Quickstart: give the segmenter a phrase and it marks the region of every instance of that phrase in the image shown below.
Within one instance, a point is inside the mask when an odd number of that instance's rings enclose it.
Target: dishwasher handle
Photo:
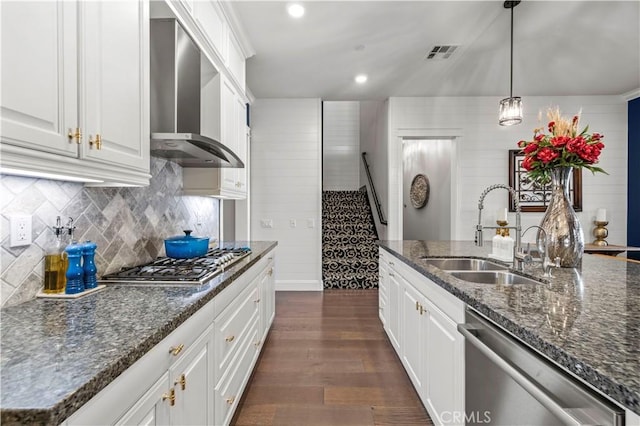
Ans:
[[[528,376],[524,374],[509,362],[497,354],[480,340],[472,331],[483,329],[471,324],[458,324],[457,328],[460,333],[465,337],[466,341],[474,346],[522,387],[527,392],[566,424],[573,425],[585,425],[581,421],[572,415],[553,398],[536,385],[535,381]]]

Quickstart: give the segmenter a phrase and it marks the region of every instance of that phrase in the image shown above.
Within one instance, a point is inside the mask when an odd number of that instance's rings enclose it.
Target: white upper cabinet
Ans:
[[[227,53],[226,43],[227,33],[227,25],[223,14],[217,2],[209,0],[200,0],[195,3],[193,15],[197,24],[202,30],[211,46],[220,59],[225,60]]]
[[[1,13],[1,87],[2,143],[73,157],[77,156],[78,148],[68,138],[69,129],[78,127],[77,42],[76,26],[77,20],[77,5],[72,2],[30,2],[4,1],[0,3]]]
[[[83,2],[83,34],[85,34],[83,46],[84,72],[82,96],[83,104],[85,139],[90,143],[81,145],[84,149],[84,156],[97,161],[119,164],[134,168],[149,163],[149,139],[148,104],[147,99],[149,95],[145,79],[148,74],[147,62],[148,50],[146,42],[148,31],[148,15],[142,2],[135,1]],[[99,136],[102,144],[96,149],[95,139]]]
[[[149,126],[148,109],[149,63],[148,1],[73,2],[60,0],[36,2],[3,1],[0,5],[2,24],[2,145],[2,167],[28,173],[46,173],[115,184],[146,185],[149,181]]]
[[[230,32],[229,36],[228,53],[228,67],[232,75],[240,87],[243,92],[245,89],[245,68],[246,60],[239,43],[234,35]]]
[[[216,74],[209,64],[203,64],[201,92],[201,134],[220,141],[236,154],[245,164],[245,168],[183,168],[183,190],[186,195],[210,196],[226,199],[245,199],[247,194],[247,166],[246,109],[243,98],[239,95],[231,82],[223,74]]]

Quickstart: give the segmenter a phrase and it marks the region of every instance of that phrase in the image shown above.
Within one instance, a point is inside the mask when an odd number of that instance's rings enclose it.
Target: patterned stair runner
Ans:
[[[322,216],[322,268],[324,289],[369,289],[378,287],[378,248],[375,242],[377,238],[375,227],[366,191],[323,191]]]

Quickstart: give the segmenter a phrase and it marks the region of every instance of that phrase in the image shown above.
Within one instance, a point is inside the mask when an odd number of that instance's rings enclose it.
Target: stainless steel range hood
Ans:
[[[200,88],[201,62],[201,53],[189,36],[175,19],[152,19],[150,25],[151,71],[151,155],[170,159],[185,167],[214,168],[233,167],[243,169],[244,165],[239,157],[221,142],[200,133],[201,107]]]

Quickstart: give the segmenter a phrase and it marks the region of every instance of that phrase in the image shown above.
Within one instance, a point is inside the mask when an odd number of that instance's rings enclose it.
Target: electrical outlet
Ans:
[[[24,246],[32,244],[32,215],[14,215],[10,217],[10,247]]]
[[[261,219],[261,227],[264,228],[273,228],[273,223],[272,219]]]

